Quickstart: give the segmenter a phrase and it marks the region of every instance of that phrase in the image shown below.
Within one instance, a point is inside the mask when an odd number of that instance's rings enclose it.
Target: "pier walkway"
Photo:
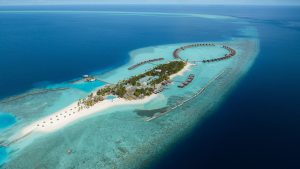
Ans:
[[[198,44],[194,44],[183,46],[174,50],[173,55],[174,59],[178,59],[183,60],[179,55],[180,52],[189,48],[204,46],[215,46],[215,44],[209,43],[200,43]]]
[[[155,58],[157,59],[152,59],[140,62],[128,68],[128,70],[131,70],[136,68],[140,66],[148,63],[160,61],[165,59],[163,58]]]
[[[219,61],[228,59],[235,55],[236,55],[236,51],[228,46],[225,45],[221,46],[229,52],[229,53],[224,55],[224,56],[211,59],[203,60],[190,61],[195,63],[197,62],[201,62],[206,63]],[[185,46],[175,49],[173,53],[173,57],[174,59],[178,59],[183,60],[180,56],[179,54],[180,52],[189,48],[204,46],[217,46],[214,44],[209,43],[205,43],[203,44],[193,44]]]
[[[110,82],[97,78],[94,78],[97,80],[104,83],[109,84],[115,84]]]

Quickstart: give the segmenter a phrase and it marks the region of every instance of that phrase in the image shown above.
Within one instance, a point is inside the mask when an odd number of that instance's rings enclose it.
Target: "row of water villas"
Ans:
[[[211,43],[201,43],[199,44],[193,44],[184,46],[176,49],[173,53],[173,57],[176,59],[181,59],[179,55],[179,52],[188,48],[203,46],[215,46],[215,44]]]
[[[229,54],[225,54],[224,57],[217,58],[205,60],[201,61],[204,63],[210,62],[214,62],[223,60],[228,59],[235,55],[236,55],[236,51],[233,49],[227,46],[223,45],[223,49],[224,48],[229,51]]]
[[[193,80],[195,76],[194,74],[190,74],[186,80],[177,86],[180,88],[183,88],[193,81]]]

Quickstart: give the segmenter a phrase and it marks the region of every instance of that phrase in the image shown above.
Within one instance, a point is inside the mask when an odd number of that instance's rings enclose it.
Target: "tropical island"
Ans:
[[[195,90],[195,85],[204,81],[198,78],[197,83],[191,85],[191,83],[195,78],[195,74],[193,73],[183,77],[184,79],[174,81],[173,78],[175,78],[179,75],[183,76],[186,71],[197,72],[197,77],[200,72],[196,70],[203,67],[211,67],[207,64],[210,62],[224,61],[229,59],[236,55],[236,51],[234,49],[222,44],[208,43],[196,43],[194,44],[178,45],[171,47],[168,56],[161,58],[162,57],[153,56],[146,60],[141,57],[141,59],[133,62],[134,65],[126,68],[122,67],[116,71],[123,72],[125,74],[115,79],[115,83],[107,83],[106,85],[100,86],[95,90],[64,108],[46,117],[39,120],[24,128],[13,140],[18,140],[34,131],[47,132],[52,132],[61,128],[75,121],[91,114],[99,112],[109,108],[113,108],[124,105],[142,105],[160,96],[158,94],[168,89],[163,94],[163,96],[175,88],[180,89],[179,93],[185,92],[192,90],[195,94],[173,105],[166,108],[165,111],[158,113],[150,113],[143,118],[146,122],[162,116],[201,94],[211,82],[218,78],[226,72],[222,68],[214,73],[214,77],[202,84],[202,88]],[[213,51],[211,55],[202,59],[197,53],[205,50]],[[91,78],[95,80],[101,80],[93,76],[86,75],[83,80],[88,83],[92,82],[87,78]],[[161,62],[154,66],[152,62]],[[217,58],[215,53],[219,53]],[[111,81],[107,77],[105,80]],[[189,58],[184,58],[185,56]]]
[[[91,93],[87,98],[79,100],[78,105],[78,110],[85,108],[91,107],[97,103],[102,101],[108,96],[113,96],[126,99],[127,100],[131,100],[142,99],[153,94],[158,93],[162,91],[165,85],[171,83],[170,76],[177,73],[184,68],[187,63],[183,61],[172,61],[165,64],[161,64],[146,72],[132,77],[128,79],[119,81],[117,84],[108,85],[98,90],[95,94]]]
[[[56,26],[47,28],[46,34],[50,28],[55,33],[67,32],[66,40],[58,41],[56,34],[46,35],[46,41],[50,38],[62,44],[54,44],[53,49],[63,46],[65,50],[52,50],[59,56],[67,55],[68,60],[58,57],[59,67],[47,70],[47,74],[43,75],[43,79],[47,81],[48,71],[51,76],[56,75],[58,71],[63,75],[68,71],[75,73],[64,81],[42,84],[41,89],[37,88],[5,100],[1,105],[1,111],[9,113],[16,116],[17,122],[11,127],[1,132],[0,147],[7,151],[8,158],[2,167],[7,168],[142,168],[166,150],[173,144],[201,123],[206,117],[214,112],[243,75],[247,72],[253,63],[259,51],[259,40],[254,27],[244,22],[238,27],[236,23],[241,23],[234,17],[195,14],[139,12],[135,13],[91,11],[50,11],[18,11],[7,19],[12,21],[16,18],[23,17],[27,19],[31,19],[39,14]],[[40,60],[40,53],[52,58],[52,52],[37,49],[31,58],[27,58]],[[120,25],[120,18],[126,15],[126,29],[117,28],[115,35],[111,26]],[[232,29],[228,32],[214,27],[219,19]],[[52,41],[44,43],[39,39],[35,41],[26,40],[33,43],[38,41],[37,47],[44,49],[52,49],[51,45],[44,48],[45,44],[53,45]],[[142,20],[151,21],[158,21],[159,27],[140,26]],[[101,19],[111,19],[118,17],[115,21],[105,23],[113,25],[104,25],[98,20],[94,21],[99,15]],[[42,24],[33,19],[34,28],[40,25],[44,28],[44,19],[38,19]],[[167,24],[168,18],[186,21]],[[15,31],[9,31],[7,39],[14,37]],[[43,66],[44,62],[35,62],[40,64],[31,70],[38,70],[39,66]],[[14,47],[14,41],[7,43],[8,47]],[[84,31],[82,23],[86,24],[88,32]],[[198,24],[189,24],[201,18]],[[72,24],[77,23],[80,29],[71,30],[77,26]],[[63,22],[51,22],[61,18]],[[75,22],[79,17],[84,22]],[[202,29],[202,20],[207,27]],[[183,26],[173,31],[174,26]],[[39,36],[35,28],[33,34]],[[43,71],[34,73],[40,76]],[[17,84],[22,84],[22,76],[19,83],[11,82]],[[218,36],[227,41],[218,40]],[[70,47],[76,44],[76,50]],[[214,20],[211,27],[209,21]],[[3,10],[3,15],[9,15]],[[67,22],[69,15],[71,23]],[[23,49],[19,55],[24,55]],[[55,16],[49,18],[47,14]],[[166,33],[163,37],[161,31]],[[147,31],[146,35],[140,34]],[[32,27],[29,22],[28,28]],[[99,24],[100,28],[94,27]],[[57,25],[61,23],[68,25]],[[105,59],[109,57],[114,59]]]
[[[165,89],[165,86],[169,85],[174,77],[183,73],[188,70],[188,69],[191,64],[182,60],[169,60],[168,62],[164,62],[136,75],[132,75],[127,79],[123,79],[114,84],[107,84],[98,88],[91,93],[68,106],[44,118],[39,120],[24,128],[13,140],[18,140],[26,136],[34,131],[45,132],[52,132],[61,128],[79,119],[100,111],[110,108],[123,105],[130,105],[143,104],[148,102],[154,98]]]
[[[138,129],[135,133],[147,131],[146,135],[148,140],[152,139],[152,135],[157,133],[152,131],[162,132],[164,135],[173,132],[178,133],[178,126],[188,125],[195,119],[200,116],[196,113],[185,111],[181,111],[188,105],[197,104],[197,108],[205,113],[215,102],[215,98],[221,96],[226,92],[230,85],[236,82],[234,79],[238,79],[240,73],[245,71],[244,67],[255,58],[255,50],[249,50],[249,54],[247,49],[256,49],[256,41],[237,40],[236,41],[209,43],[193,43],[175,44],[138,49],[130,53],[131,59],[128,63],[120,67],[100,75],[94,74],[85,76],[78,82],[70,81],[70,86],[79,84],[92,85],[97,84],[93,90],[84,92],[82,96],[78,97],[61,107],[53,110],[47,115],[22,126],[21,130],[2,143],[5,148],[27,143],[20,140],[38,137],[50,132],[52,133],[46,137],[45,142],[53,135],[64,136],[68,133],[72,133],[77,130],[85,131],[72,138],[80,138],[88,129],[93,128],[90,132],[95,133],[108,132],[93,143],[105,142],[110,141],[114,147],[105,147],[106,149],[127,152],[123,147],[123,143],[117,143],[119,139],[127,138],[128,133],[132,132],[131,122],[135,122],[134,127]],[[63,148],[64,152],[70,155],[75,155],[78,150],[75,144]],[[175,130],[170,131],[165,122],[172,125],[176,125]],[[75,94],[79,93],[77,89],[69,89]],[[134,145],[144,142],[138,138]],[[95,81],[101,81],[106,83],[98,85]],[[113,139],[109,136],[116,134],[113,132],[119,132]],[[125,136],[119,137],[120,129]],[[123,124],[122,128],[113,124]],[[69,94],[61,98],[72,96]],[[91,121],[94,123],[86,123],[86,121]],[[77,124],[84,122],[83,126]],[[159,145],[162,139],[158,139]],[[181,120],[185,120],[183,124]],[[94,127],[98,125],[102,127]],[[105,117],[110,117],[109,120]]]
[[[166,96],[170,97],[175,93],[171,92],[176,90],[176,94],[185,95],[189,92],[193,94],[171,105],[163,107],[161,111],[148,113],[145,115],[142,113],[138,114],[147,122],[160,117],[181,106],[203,93],[210,84],[222,76],[227,73],[228,69],[224,69],[223,66],[211,68],[217,63],[222,62],[229,66],[231,63],[226,60],[231,60],[237,53],[235,49],[223,44],[211,43],[195,43],[191,44],[182,44],[170,46],[168,50],[168,54],[164,57],[155,54],[150,57],[140,57],[132,62],[133,66],[125,65],[124,66],[112,71],[110,75],[103,78],[87,75],[83,75],[83,83],[93,83],[93,81],[100,81],[107,82],[106,84],[98,87],[84,96],[76,100],[64,108],[57,111],[45,117],[40,119],[23,128],[21,132],[12,137],[10,142],[4,145],[8,145],[21,139],[34,132],[52,132],[60,129],[78,120],[98,112],[101,112],[107,109],[114,109],[124,105],[143,105],[149,102]],[[156,108],[166,105],[164,98],[159,106],[157,102]],[[208,51],[211,52],[204,55],[200,53]],[[184,74],[187,71],[191,71],[189,75]],[[209,74],[209,78],[203,79],[208,76]],[[160,62],[155,64],[152,62]],[[164,93],[159,95],[162,91]],[[71,84],[77,83],[76,81]]]

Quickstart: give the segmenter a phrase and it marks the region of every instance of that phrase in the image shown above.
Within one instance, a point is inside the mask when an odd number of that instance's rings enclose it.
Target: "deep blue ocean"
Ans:
[[[0,15],[0,53],[1,57],[0,68],[0,98],[20,93],[32,88],[33,87],[39,87],[44,84],[55,83],[73,79],[94,71],[108,70],[121,65],[128,61],[129,57],[128,52],[135,49],[148,46],[172,43],[177,42],[188,42],[200,40],[199,37],[204,41],[209,40],[221,40],[236,33],[237,25],[232,25],[222,29],[217,29],[224,24],[216,21],[204,20],[200,23],[198,18],[188,18],[178,22],[177,18],[164,17],[162,18],[152,17],[126,16],[118,17],[111,15],[105,15],[92,13],[88,14],[84,13],[65,14],[59,13],[55,14],[39,13],[33,13],[3,14]],[[83,8],[67,7],[43,7],[44,10],[100,10],[102,9],[87,7]],[[206,32],[207,27],[202,27],[210,24],[215,33],[208,36]],[[15,7],[14,10],[24,10],[25,7]],[[2,10],[9,10],[9,7],[2,7]]]
[[[299,124],[300,118],[299,101],[300,72],[299,68],[300,58],[300,8],[296,7],[212,6],[73,6],[0,7],[0,10],[103,10],[128,11],[183,12],[232,16],[244,19],[258,30],[261,51],[254,65],[249,72],[239,83],[216,113],[211,115],[186,138],[179,143],[158,163],[151,167],[156,169],[179,168],[238,168],[273,168],[300,168],[300,128]],[[129,60],[128,52],[138,48],[155,45],[196,41],[209,41],[226,40],[230,37],[237,37],[241,36],[237,31],[242,28],[240,24],[228,23],[224,21],[192,18],[186,18],[182,19],[167,17],[158,18],[154,17],[123,16],[117,20],[115,16],[88,14],[66,14],[28,13],[8,14],[0,13],[0,98],[6,97],[24,92],[34,87],[40,87],[45,84],[61,82],[74,79],[85,73],[106,71],[123,64]],[[5,153],[0,148],[0,156]]]

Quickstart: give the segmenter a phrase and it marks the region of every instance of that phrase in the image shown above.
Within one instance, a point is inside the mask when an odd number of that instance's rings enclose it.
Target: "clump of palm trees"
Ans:
[[[136,99],[152,95],[156,89],[156,86],[161,84],[166,81],[169,81],[171,75],[176,73],[183,69],[187,62],[181,61],[172,61],[165,64],[161,64],[146,72],[135,76],[130,77],[129,79],[120,81],[116,84],[112,85],[108,85],[98,90],[95,94],[91,93],[87,98],[79,100],[78,105],[79,109],[82,108],[82,104],[87,108],[92,106],[99,102],[103,101],[106,96],[110,95],[114,95],[120,98],[131,98]],[[151,75],[150,81],[147,81],[148,85],[142,85],[140,81],[142,79],[145,77],[150,77]]]

